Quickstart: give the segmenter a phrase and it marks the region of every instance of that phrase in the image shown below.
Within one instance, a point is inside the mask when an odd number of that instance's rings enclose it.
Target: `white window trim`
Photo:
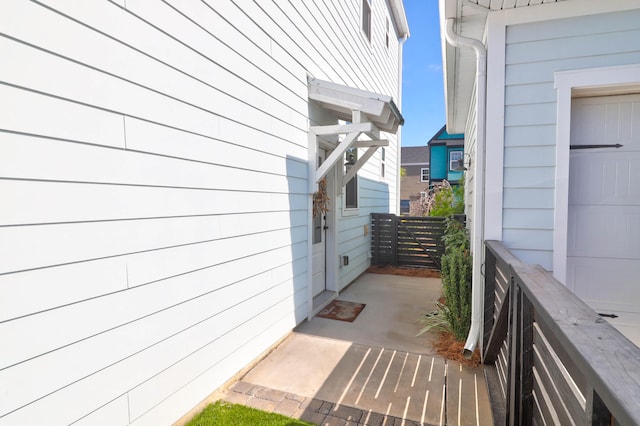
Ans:
[[[422,167],[420,170],[420,181],[423,182],[429,182],[430,178],[430,169],[429,167]],[[429,178],[426,180],[423,179],[424,175],[423,171],[426,170],[427,170],[427,175],[428,173]]]
[[[555,87],[557,91],[556,163],[556,177],[553,246],[553,275],[559,281],[566,284],[566,264],[567,258],[568,224],[569,175],[572,92],[575,89],[595,88],[605,86],[640,85],[640,64],[629,65],[555,72]]]
[[[347,199],[346,190],[347,185],[345,185],[342,192],[342,215],[343,217],[350,216],[354,216],[359,214],[360,202],[360,194],[361,196],[360,183],[358,173],[356,173],[353,179],[356,179],[357,194],[356,197],[356,207],[347,207],[346,203]],[[356,148],[355,162],[359,157],[360,153]]]
[[[464,160],[464,152],[461,150],[451,150],[453,151],[449,151],[449,171],[457,171],[455,170],[454,169],[454,162],[458,162],[459,161]],[[460,158],[455,160],[452,159],[452,158],[454,154],[460,154]]]

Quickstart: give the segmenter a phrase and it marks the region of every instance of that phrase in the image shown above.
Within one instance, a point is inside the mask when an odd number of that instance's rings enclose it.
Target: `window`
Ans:
[[[370,0],[362,0],[362,29],[369,42],[371,41],[371,24],[372,20],[371,13],[371,7]]]
[[[405,214],[409,214],[410,210],[410,200],[404,199],[402,200],[400,200],[400,212]]]
[[[325,219],[324,215],[317,214],[316,216],[314,213],[312,224],[313,222],[313,235],[312,244],[322,243],[323,227],[323,219]],[[319,156],[318,159],[318,166],[323,163],[323,158]]]
[[[383,178],[385,177],[385,151],[384,147],[381,148],[381,162],[380,173],[380,177]]]
[[[457,168],[461,165],[463,157],[463,151],[451,151],[449,154],[449,170],[452,171],[456,171]]]
[[[428,182],[430,178],[429,169],[430,168],[421,168],[421,182]]]
[[[358,209],[358,178],[357,174],[345,185],[345,209]],[[346,167],[345,173],[348,173],[351,168],[357,160],[357,155],[358,153],[356,148],[351,148],[345,153],[346,157],[345,159],[346,164],[345,169]]]
[[[386,47],[388,50],[390,41],[389,30],[389,20],[387,17],[386,22],[386,28],[385,37]]]

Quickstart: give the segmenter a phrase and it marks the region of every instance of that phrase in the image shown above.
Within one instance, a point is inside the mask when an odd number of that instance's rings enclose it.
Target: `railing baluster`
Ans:
[[[533,404],[533,323],[533,309],[531,304],[523,292],[520,293],[520,332],[521,336],[520,341],[520,398],[521,402],[519,424],[522,425],[528,425],[532,424]]]
[[[520,410],[520,388],[519,384],[520,380],[520,334],[520,305],[519,301],[520,297],[520,288],[512,276],[510,283],[510,291],[509,328],[509,375],[508,381],[509,385],[508,406],[507,416],[509,425],[519,426]]]

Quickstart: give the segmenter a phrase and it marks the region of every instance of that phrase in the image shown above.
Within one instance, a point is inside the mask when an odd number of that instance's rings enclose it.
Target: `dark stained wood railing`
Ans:
[[[485,316],[482,352],[496,423],[514,425],[549,424],[572,425],[640,425],[640,349],[631,342],[540,266],[524,264],[498,241],[487,241],[485,255]]]

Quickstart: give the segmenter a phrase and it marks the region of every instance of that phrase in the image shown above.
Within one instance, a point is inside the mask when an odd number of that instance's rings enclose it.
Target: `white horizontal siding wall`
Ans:
[[[360,33],[360,1],[291,2],[180,1],[154,2],[131,0],[124,2],[8,1],[0,6],[0,155],[0,258],[0,424],[171,424],[304,319],[307,313],[307,75],[398,97],[398,46],[393,34],[389,51],[384,47],[385,4],[375,1],[372,45]],[[370,211],[388,211],[389,199],[395,199],[396,148],[387,149],[387,179],[374,178],[376,159],[361,172],[373,182],[363,183],[360,214],[352,220],[367,223]],[[369,248],[363,236],[349,250],[365,258]],[[362,226],[349,223],[346,232]]]
[[[621,12],[507,26],[506,64],[504,182],[503,239],[506,245],[526,262],[540,264],[548,270],[552,268],[554,217],[556,112],[556,92],[554,86],[554,71],[600,67],[640,63],[640,10]]]

